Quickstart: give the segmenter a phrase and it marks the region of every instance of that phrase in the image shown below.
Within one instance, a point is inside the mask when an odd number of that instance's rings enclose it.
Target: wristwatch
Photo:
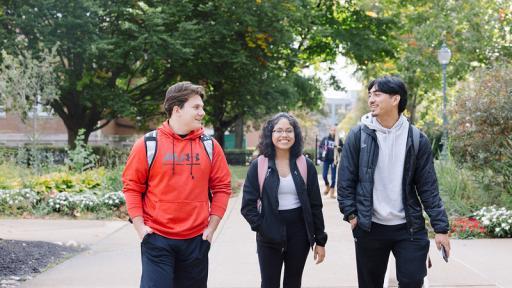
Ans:
[[[351,214],[347,217],[348,221],[350,221],[356,218],[357,216],[355,214]]]

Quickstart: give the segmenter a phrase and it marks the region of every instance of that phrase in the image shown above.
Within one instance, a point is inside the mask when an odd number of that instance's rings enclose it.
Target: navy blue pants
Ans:
[[[327,186],[330,184],[330,187],[333,188],[335,187],[336,177],[336,166],[333,161],[324,161],[323,163],[323,167],[322,174],[325,185]],[[328,179],[329,168],[331,171],[331,183]]]
[[[359,288],[382,288],[387,268],[388,260],[391,251],[396,259],[396,266],[397,278],[400,288],[421,288],[423,284],[423,279],[427,273],[426,262],[430,244],[426,229],[411,234],[407,229],[407,224],[391,225],[384,225],[373,222],[370,233],[356,226],[353,232],[355,242],[358,280]]]
[[[284,223],[286,230],[286,241],[283,243],[269,243],[260,238],[257,241],[257,248],[261,277],[261,288],[279,288],[282,268],[284,263],[284,267],[283,288],[300,288],[305,263],[309,252],[310,247],[301,207],[296,209],[284,210],[280,211],[280,220]]]
[[[203,240],[201,235],[188,239],[172,239],[153,233],[145,236],[141,244],[142,272],[140,287],[145,288],[206,288],[208,275],[208,253],[210,248],[210,244],[207,240]]]

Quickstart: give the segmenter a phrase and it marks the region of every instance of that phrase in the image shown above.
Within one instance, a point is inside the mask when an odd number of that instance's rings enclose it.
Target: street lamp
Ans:
[[[443,133],[441,141],[442,144],[441,159],[446,160],[447,158],[448,133],[447,129],[448,121],[446,111],[447,100],[446,91],[446,68],[450,60],[451,56],[451,52],[444,42],[438,52],[438,62],[442,65],[443,79]]]

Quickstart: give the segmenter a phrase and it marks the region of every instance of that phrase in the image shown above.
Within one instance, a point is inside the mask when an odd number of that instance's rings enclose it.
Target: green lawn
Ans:
[[[231,183],[233,194],[233,195],[237,195],[240,191],[241,189],[247,173],[249,166],[230,165],[229,167],[232,175]]]

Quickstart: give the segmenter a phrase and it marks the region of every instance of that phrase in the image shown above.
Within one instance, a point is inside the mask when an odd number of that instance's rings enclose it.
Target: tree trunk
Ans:
[[[412,98],[412,102],[410,106],[410,123],[413,124],[415,123],[416,113],[416,109],[417,93],[414,93]]]
[[[93,132],[95,126],[91,126],[90,124],[85,123],[81,123],[68,118],[64,119],[61,117],[65,125],[67,131],[68,137],[68,146],[71,150],[75,148],[76,147],[75,142],[79,133],[80,129],[81,129],[85,130],[83,134],[84,136],[83,140],[86,145],[87,143],[91,133]]]
[[[244,131],[244,122],[242,117],[236,121],[234,125],[235,125],[234,129],[235,135],[235,149],[243,149]]]
[[[224,135],[226,130],[227,129],[219,126],[214,126],[214,137],[218,142],[223,149],[224,147]]]
[[[69,127],[67,124],[66,126],[68,137],[68,146],[70,150],[72,150],[76,148],[75,142],[78,135],[78,130],[80,130],[76,127]]]

